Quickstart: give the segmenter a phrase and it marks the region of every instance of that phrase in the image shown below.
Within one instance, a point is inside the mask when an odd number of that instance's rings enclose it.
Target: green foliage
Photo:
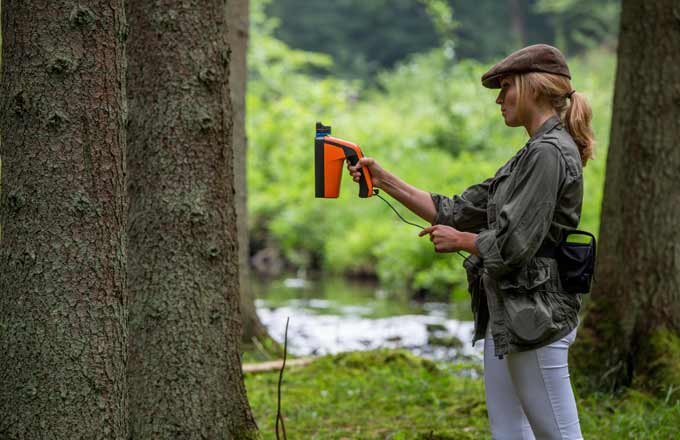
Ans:
[[[615,47],[621,0],[515,0],[509,1],[487,0],[374,0],[369,2],[357,0],[340,0],[333,2],[309,2],[302,0],[277,0],[269,4],[267,11],[280,22],[275,35],[295,48],[329,54],[338,64],[324,73],[372,81],[372,76],[380,70],[391,67],[415,53],[427,51],[439,45],[447,48],[447,53],[452,57],[454,46],[457,58],[486,61],[497,60],[524,45],[539,43],[554,44],[570,56],[598,46]]]
[[[376,350],[378,351],[344,353],[334,356],[323,356],[308,366],[286,368],[282,388],[282,412],[289,438],[320,439],[490,439],[480,364],[436,362],[421,359],[401,350]],[[654,440],[675,438],[680,426],[680,399],[658,399],[643,393],[629,390],[616,396],[601,394],[577,395],[579,417],[584,438],[599,440],[618,439]],[[245,376],[248,398],[261,431],[266,439],[274,438],[278,371]]]
[[[363,77],[367,78],[380,69],[391,66],[406,55],[437,46],[439,42],[437,33],[423,5],[418,0],[336,0],[332,2],[312,2],[305,0],[278,0],[269,4],[267,11],[272,15],[279,18],[281,25],[276,32],[276,36],[294,47],[316,52],[332,54],[337,63],[331,73]]]
[[[427,237],[418,238],[419,229],[404,223],[377,197],[358,199],[358,187],[345,172],[338,199],[315,199],[314,194],[314,122],[319,121],[332,125],[334,135],[358,143],[366,155],[376,158],[383,167],[418,188],[450,196],[492,175],[529,138],[524,130],[505,127],[495,101],[497,91],[482,88],[479,78],[489,67],[470,60],[455,62],[441,48],[417,55],[376,77],[377,88],[365,88],[360,83],[331,77],[315,78],[308,73],[316,68],[333,65],[328,57],[294,50],[272,36],[275,24],[264,15],[262,3],[255,1],[249,59],[250,79],[247,100],[249,215],[251,234],[268,237],[269,243],[279,247],[288,261],[295,266],[341,274],[374,274],[389,291],[422,290],[444,297],[466,286],[459,255],[453,254],[436,255]],[[610,108],[614,76],[614,55],[606,51],[594,50],[582,56],[569,59],[574,88],[589,98],[593,107],[593,125],[597,140],[596,159],[585,168],[585,194],[581,227],[597,233],[609,130]],[[425,226],[427,222],[417,218],[397,203],[392,203],[408,219]]]
[[[459,26],[458,22],[454,20],[452,10],[449,4],[446,0],[417,0],[425,6],[426,10],[432,21],[434,27],[439,35],[442,46],[446,48],[448,54],[453,55],[454,39],[454,31]]]
[[[455,31],[456,56],[462,59],[472,59],[488,61],[501,59],[520,46],[520,36],[515,34],[511,28],[511,23],[509,19],[508,1],[500,2],[496,0],[448,0],[459,25]],[[544,42],[550,42],[550,37],[539,37]],[[544,30],[545,29],[535,25],[530,28]]]
[[[592,48],[602,44],[615,48],[620,11],[620,0],[538,0],[533,9],[536,13],[544,14],[555,30],[555,44],[566,52]]]

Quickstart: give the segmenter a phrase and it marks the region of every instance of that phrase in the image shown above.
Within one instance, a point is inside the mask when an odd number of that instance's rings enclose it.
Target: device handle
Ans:
[[[371,181],[371,176],[368,167],[362,166],[359,171],[361,174],[359,183],[360,187],[359,196],[361,198],[366,198],[372,196],[372,184],[368,183]],[[347,159],[353,167],[359,162],[360,156],[363,157],[359,151],[358,155],[354,150],[350,150],[346,152]]]

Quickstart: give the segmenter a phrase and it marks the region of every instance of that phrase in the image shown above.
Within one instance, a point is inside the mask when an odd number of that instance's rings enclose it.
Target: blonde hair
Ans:
[[[567,77],[559,75],[541,72],[530,72],[513,76],[518,93],[518,110],[520,114],[524,111],[524,104],[531,94],[531,99],[538,100],[542,98],[547,99],[558,114],[562,122],[574,140],[579,150],[583,167],[590,160],[594,158],[594,149],[595,143],[593,131],[591,126],[592,114],[591,107],[583,93],[574,92],[569,98],[569,94],[572,90],[570,81]]]

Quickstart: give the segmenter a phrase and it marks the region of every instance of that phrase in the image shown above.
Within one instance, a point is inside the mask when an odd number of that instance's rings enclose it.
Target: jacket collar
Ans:
[[[531,143],[551,130],[561,123],[560,119],[557,115],[553,115],[546,120],[536,131],[533,136],[529,139],[528,143]]]

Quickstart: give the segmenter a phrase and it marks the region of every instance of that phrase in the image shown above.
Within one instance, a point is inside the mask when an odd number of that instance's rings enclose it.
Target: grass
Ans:
[[[378,350],[366,352],[354,352],[322,357],[307,367],[286,368],[282,388],[282,411],[288,439],[457,439],[490,439],[485,405],[481,365],[469,363],[434,362],[414,356],[403,350]],[[582,430],[586,439],[674,439],[680,431],[680,401],[672,399],[659,400],[631,389],[616,396],[596,394],[577,396]],[[245,376],[249,400],[264,439],[275,439],[278,371]]]

